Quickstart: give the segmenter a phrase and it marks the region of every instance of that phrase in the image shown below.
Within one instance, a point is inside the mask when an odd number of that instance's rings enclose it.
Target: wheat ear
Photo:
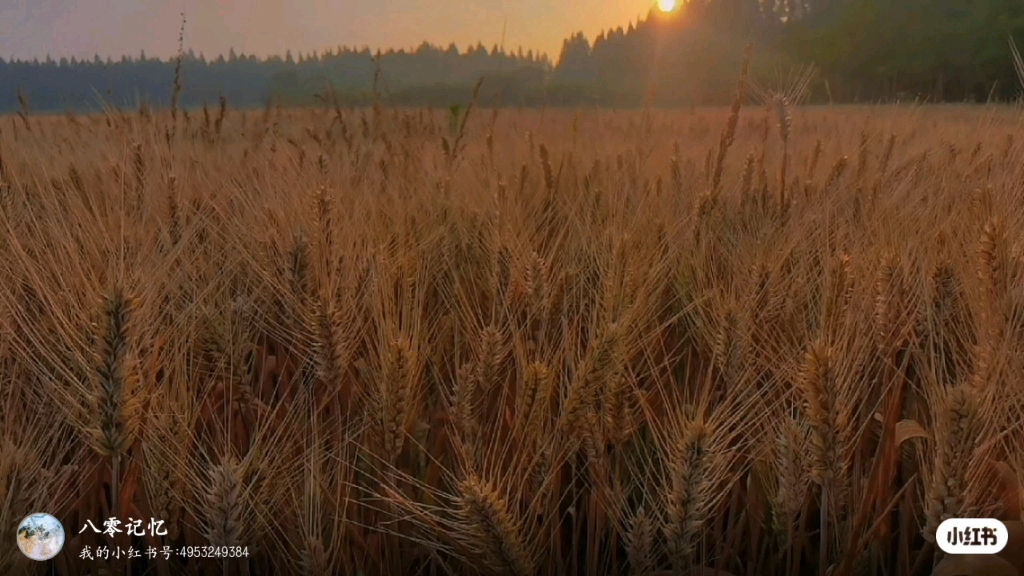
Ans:
[[[494,572],[506,576],[532,576],[535,572],[535,565],[522,538],[521,527],[509,509],[504,498],[488,483],[475,475],[471,476],[459,484],[459,494],[460,514],[468,531],[469,538],[476,549],[482,552],[485,561]]]

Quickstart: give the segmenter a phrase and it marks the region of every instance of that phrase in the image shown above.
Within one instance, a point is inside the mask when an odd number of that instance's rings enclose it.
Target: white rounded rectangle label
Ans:
[[[941,523],[936,531],[935,537],[936,543],[941,550],[948,554],[996,554],[1003,550],[1007,544],[1008,534],[1006,526],[999,520],[988,518],[950,518]]]

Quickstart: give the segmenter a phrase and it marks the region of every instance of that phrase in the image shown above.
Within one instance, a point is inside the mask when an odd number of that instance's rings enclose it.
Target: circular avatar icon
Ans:
[[[17,542],[20,549],[28,558],[39,561],[49,560],[59,553],[65,543],[65,533],[62,525],[54,516],[44,513],[37,513],[25,517],[19,525],[17,531]]]

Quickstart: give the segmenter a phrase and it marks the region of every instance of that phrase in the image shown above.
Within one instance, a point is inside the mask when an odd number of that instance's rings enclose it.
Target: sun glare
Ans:
[[[663,12],[671,12],[676,6],[676,0],[657,0],[657,4],[659,9]]]

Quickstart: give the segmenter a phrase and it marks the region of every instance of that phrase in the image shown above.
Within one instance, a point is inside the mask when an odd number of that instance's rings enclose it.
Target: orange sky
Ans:
[[[481,40],[488,48],[500,41],[503,24],[507,23],[505,47],[541,50],[556,60],[564,37],[581,29],[590,39],[603,29],[627,24],[652,8],[654,0],[480,0],[476,2],[453,0],[0,0],[0,56],[17,58],[74,56],[78,57],[136,55],[144,49],[148,56],[170,57],[176,50],[181,10],[187,12],[186,47],[210,57],[234,47],[236,51],[260,55],[314,50],[337,45],[410,48],[424,41],[446,45],[454,40],[461,50]]]

